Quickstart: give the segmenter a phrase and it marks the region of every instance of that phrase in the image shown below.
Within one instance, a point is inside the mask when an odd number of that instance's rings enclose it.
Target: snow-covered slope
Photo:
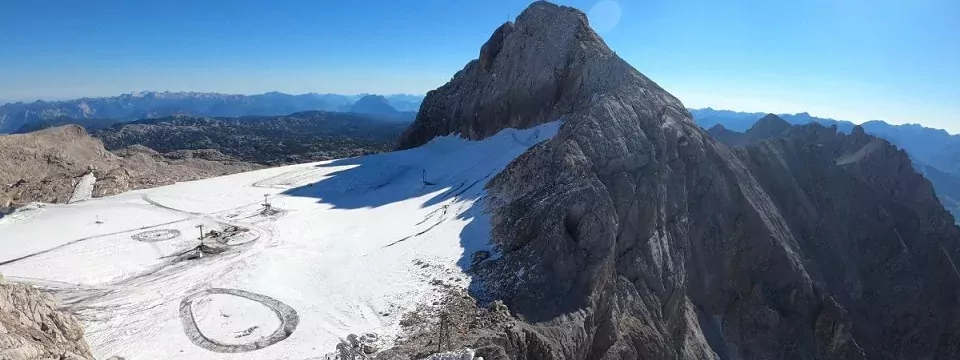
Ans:
[[[560,125],[555,122],[520,131],[509,129],[483,141],[467,141],[455,136],[438,138],[421,147],[393,153],[268,169],[185,183],[63,205],[30,206],[0,221],[0,271],[11,280],[31,283],[52,292],[85,323],[88,341],[99,359],[117,355],[132,359],[302,359],[320,357],[333,352],[338,341],[350,334],[374,332],[389,343],[398,335],[400,316],[421,304],[431,304],[441,293],[434,280],[466,286],[470,280],[464,272],[474,252],[489,249],[489,223],[481,206],[486,182],[529,147],[554,135]],[[218,231],[200,240],[200,225],[203,232]]]
[[[68,201],[68,203],[71,203],[88,200],[92,198],[96,178],[93,172],[90,172],[81,177],[79,183],[75,187],[74,191],[71,197]]]

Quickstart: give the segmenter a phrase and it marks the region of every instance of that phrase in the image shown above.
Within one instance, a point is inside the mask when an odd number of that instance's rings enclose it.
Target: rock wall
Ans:
[[[501,26],[473,60],[448,83],[427,95],[417,119],[400,141],[400,148],[421,145],[436,136],[457,133],[469,138],[484,138],[506,127],[525,127],[559,119],[566,121],[557,136],[524,153],[488,184],[493,240],[502,256],[476,269],[475,295],[485,301],[502,300],[523,322],[494,336],[478,331],[473,344],[485,359],[947,359],[960,357],[960,273],[951,265],[960,260],[960,232],[934,196],[928,181],[914,172],[906,155],[889,144],[858,131],[848,136],[814,125],[790,132],[787,137],[742,149],[729,149],[697,127],[681,102],[635,70],[604,45],[578,10],[536,1],[513,22]]]
[[[0,274],[0,359],[9,360],[55,359],[70,360],[93,359],[91,352],[83,337],[83,329],[79,322],[72,316],[59,310],[51,296],[26,285],[8,283]]]

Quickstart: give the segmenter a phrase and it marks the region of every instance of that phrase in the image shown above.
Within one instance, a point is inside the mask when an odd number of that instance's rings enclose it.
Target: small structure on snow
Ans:
[[[427,181],[425,175],[426,170],[424,168],[422,171],[422,181],[424,186],[431,186],[436,185],[435,183]]]

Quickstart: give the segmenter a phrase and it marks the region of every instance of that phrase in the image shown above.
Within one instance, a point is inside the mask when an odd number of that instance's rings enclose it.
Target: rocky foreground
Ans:
[[[454,133],[480,140],[508,127],[527,127],[559,119],[566,121],[558,135],[523,154],[488,185],[493,239],[503,256],[479,264],[474,295],[486,302],[502,300],[519,322],[504,329],[476,327],[460,341],[486,359],[960,359],[960,272],[954,264],[960,261],[960,232],[936,197],[930,183],[914,170],[906,153],[856,128],[850,136],[816,124],[792,129],[758,127],[758,133],[779,137],[736,149],[721,144],[696,125],[681,102],[630,66],[607,47],[578,10],[541,1],[534,3],[514,21],[499,27],[481,49],[479,59],[471,61],[445,85],[429,93],[416,120],[400,141],[400,148],[416,147],[435,137]]]
[[[80,323],[72,316],[59,310],[50,294],[43,293],[27,285],[8,283],[0,274],[0,359],[21,360],[46,359],[77,360],[94,358],[83,336],[84,331]]]

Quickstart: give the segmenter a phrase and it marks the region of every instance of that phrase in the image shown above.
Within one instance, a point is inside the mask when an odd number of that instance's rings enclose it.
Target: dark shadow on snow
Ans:
[[[490,249],[489,221],[483,216],[483,203],[482,194],[487,181],[499,171],[499,167],[488,173],[476,173],[448,172],[442,164],[428,164],[424,162],[410,161],[398,164],[398,152],[336,160],[315,166],[319,168],[348,166],[352,168],[332,172],[327,178],[317,182],[287,190],[284,194],[290,196],[317,198],[318,202],[328,204],[338,209],[374,208],[432,193],[436,194],[422,204],[421,208],[429,207],[451,199],[450,211],[461,211],[456,216],[446,219],[441,215],[430,214],[418,224],[423,226],[422,230],[409,234],[397,234],[397,240],[385,247],[390,247],[425,234],[446,220],[455,219],[469,221],[459,235],[459,242],[464,251],[457,263],[462,270],[469,273],[474,252]],[[475,277],[470,286],[471,291],[479,286]],[[470,207],[461,209],[466,201],[475,201]],[[369,219],[370,226],[376,226],[377,219]]]
[[[320,202],[341,209],[374,208],[427,195],[420,208],[443,204],[441,215],[435,211],[425,215],[410,233],[396,233],[396,239],[383,247],[389,248],[427,234],[444,221],[456,219],[467,222],[457,239],[463,251],[456,264],[465,272],[473,275],[468,288],[472,296],[482,301],[493,300],[484,295],[481,277],[472,270],[475,253],[492,250],[490,220],[485,211],[484,191],[487,183],[499,172],[526,151],[556,134],[562,123],[556,122],[519,131],[510,129],[479,142],[455,143],[440,139],[420,147],[397,152],[337,160],[315,166],[319,168],[345,166],[349,168],[333,172],[321,181],[285,191],[284,195],[315,198]],[[378,226],[376,217],[368,220],[369,226]],[[490,252],[478,257],[478,261],[489,257]]]

